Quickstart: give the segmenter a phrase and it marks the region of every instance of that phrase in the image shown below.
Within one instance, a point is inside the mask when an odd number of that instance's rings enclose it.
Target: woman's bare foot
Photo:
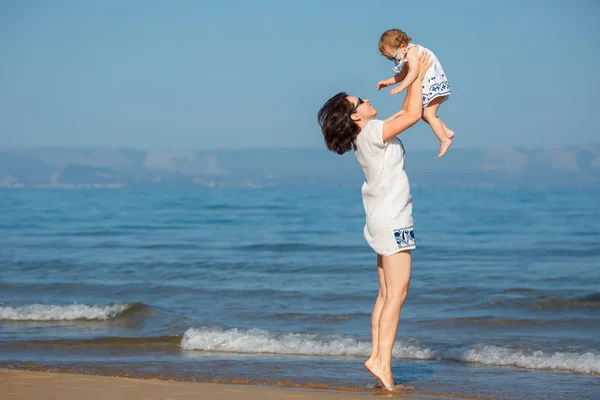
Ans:
[[[393,378],[391,372],[387,374],[383,372],[375,360],[370,358],[365,364],[365,368],[375,377],[380,387],[387,391],[394,391],[395,389]]]
[[[382,388],[383,386],[381,379],[372,372],[372,368],[374,368],[375,361],[373,357],[371,357],[364,363],[365,367],[375,378],[377,382],[377,386],[378,388]]]
[[[443,157],[446,153],[452,144],[452,140],[450,139],[446,140],[448,141],[442,141],[440,144],[440,151],[438,157],[439,158]]]
[[[453,138],[455,135],[454,131],[453,131],[449,129],[445,129],[446,134],[449,139]]]

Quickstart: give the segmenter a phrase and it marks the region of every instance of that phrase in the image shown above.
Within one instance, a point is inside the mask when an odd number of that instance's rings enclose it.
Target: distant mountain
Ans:
[[[133,149],[103,148],[37,148],[29,149],[0,150],[0,187],[116,187],[140,185],[182,185],[266,187],[289,186],[357,187],[365,179],[351,152],[341,157],[324,149],[227,149],[211,151],[186,150],[145,151]],[[513,147],[487,149],[453,149],[441,160],[436,159],[433,151],[407,151],[407,169],[412,186],[473,187],[600,187],[600,143],[584,146],[547,149],[528,149]]]

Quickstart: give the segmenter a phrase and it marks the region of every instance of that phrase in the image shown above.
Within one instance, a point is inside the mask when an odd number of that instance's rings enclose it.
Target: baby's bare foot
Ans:
[[[440,151],[438,157],[439,158],[443,157],[446,153],[452,144],[452,140],[448,139],[447,141],[444,141],[440,143]]]

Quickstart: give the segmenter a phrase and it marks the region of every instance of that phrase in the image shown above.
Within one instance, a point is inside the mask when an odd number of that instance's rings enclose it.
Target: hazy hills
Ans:
[[[0,150],[0,187],[64,187],[158,185],[172,184],[184,185],[266,187],[277,186],[302,186],[355,187],[363,181],[362,172],[351,153],[340,157],[323,149],[227,149],[211,151],[186,150],[145,151],[133,149],[109,148],[36,148],[26,149]],[[478,149],[453,149],[441,160],[436,159],[435,151],[407,151],[407,170],[412,186],[512,187],[600,187],[600,143],[585,146],[544,149],[526,149],[511,147],[482,150]]]

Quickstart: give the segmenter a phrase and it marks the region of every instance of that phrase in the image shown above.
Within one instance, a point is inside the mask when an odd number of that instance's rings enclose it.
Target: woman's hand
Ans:
[[[422,81],[426,73],[429,68],[433,64],[433,60],[430,60],[430,56],[429,52],[425,51],[424,51],[419,55],[418,60],[419,64],[418,80]]]

